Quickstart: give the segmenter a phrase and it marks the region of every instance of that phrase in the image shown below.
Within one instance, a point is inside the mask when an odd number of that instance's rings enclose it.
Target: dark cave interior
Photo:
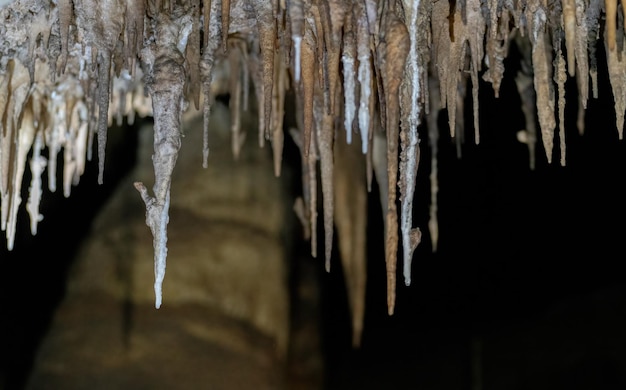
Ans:
[[[426,235],[414,253],[412,286],[406,287],[399,281],[395,315],[387,316],[382,220],[375,187],[369,199],[367,305],[362,346],[356,351],[351,346],[349,315],[342,272],[338,263],[328,275],[323,269],[323,260],[319,260],[323,341],[326,370],[325,389],[407,388],[474,389],[498,389],[498,365],[514,360],[490,353],[489,347],[509,334],[518,335],[525,329],[540,329],[556,307],[575,306],[593,296],[607,296],[614,317],[626,319],[626,285],[621,266],[626,250],[623,240],[626,234],[626,193],[622,180],[626,167],[626,150],[615,129],[611,90],[605,72],[599,72],[600,98],[588,100],[585,135],[579,135],[575,127],[576,93],[574,81],[567,84],[568,102],[566,114],[567,165],[548,164],[539,142],[536,170],[529,170],[527,146],[517,141],[516,134],[525,126],[513,78],[516,70],[515,54],[509,56],[499,99],[494,97],[490,84],[481,84],[481,143],[474,146],[471,125],[467,125],[461,159],[457,157],[454,143],[444,130],[439,141],[439,214],[440,236],[438,252],[432,253],[428,238],[429,154],[426,137],[422,136],[422,153],[415,200],[415,223]],[[14,251],[0,253],[1,358],[0,389],[19,389],[24,383],[39,343],[64,292],[64,280],[79,239],[109,194],[115,189],[116,179],[128,171],[134,162],[133,152],[109,158],[103,186],[96,183],[97,167],[92,163],[68,200],[60,193],[45,193],[42,208],[45,218],[36,237],[30,236],[24,214]],[[577,370],[585,378],[553,372],[545,383],[572,390],[583,384],[605,389],[625,387],[626,359],[609,359],[624,352],[593,353],[599,350],[588,347],[586,371]],[[573,332],[561,335],[573,350],[592,344],[597,333],[576,331],[591,328],[572,323]],[[542,388],[540,371],[527,362],[515,389]],[[592,329],[615,339],[614,349],[623,347],[623,334],[611,334],[616,324]],[[478,379],[472,365],[476,357],[476,340],[482,340],[482,373]],[[471,99],[466,100],[467,124],[471,124]],[[441,128],[447,128],[445,109],[439,119]],[[133,149],[133,135],[126,140],[129,151]],[[581,316],[576,321],[596,323],[592,319]],[[284,164],[300,162],[287,158]],[[306,242],[300,250],[308,251]]]

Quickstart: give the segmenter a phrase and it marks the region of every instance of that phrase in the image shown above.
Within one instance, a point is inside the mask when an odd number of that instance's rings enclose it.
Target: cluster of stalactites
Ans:
[[[0,164],[1,226],[6,235],[8,249],[13,250],[18,213],[22,201],[22,185],[26,166],[30,168],[30,180],[26,209],[30,217],[30,230],[33,235],[37,234],[38,224],[43,218],[39,206],[46,183],[49,191],[56,192],[58,177],[65,197],[70,196],[72,186],[77,185],[85,169],[86,161],[91,160],[91,143],[99,128],[111,125],[115,117],[118,123],[126,116],[131,123],[136,114],[144,116],[151,113],[150,101],[144,95],[139,82],[133,81],[128,68],[119,68],[115,74],[109,69],[99,67],[102,55],[93,41],[69,39],[70,20],[62,17],[71,2],[60,2],[56,7],[32,1],[28,2],[15,2],[0,11],[0,39],[4,48],[0,55]],[[115,108],[111,110],[101,105],[104,100],[113,102]],[[72,24],[73,36],[85,34]],[[62,173],[58,176],[57,161],[62,158]],[[102,80],[106,80],[107,89],[98,93]],[[105,110],[108,114],[98,115]]]
[[[472,82],[475,142],[479,143],[478,112],[478,76],[491,83],[497,96],[504,73],[504,61],[513,38],[522,52],[523,71],[516,78],[527,123],[525,137],[534,167],[535,119],[539,122],[545,154],[552,161],[554,132],[559,119],[561,164],[565,164],[564,119],[566,77],[576,77],[581,113],[587,105],[589,85],[597,98],[596,47],[605,13],[607,58],[621,139],[626,105],[623,10],[612,0],[562,0],[558,1],[459,0],[454,2],[423,0],[61,0],[55,2],[28,0],[13,2],[0,8],[0,97],[2,229],[7,231],[8,247],[12,247],[23,172],[29,152],[32,178],[28,203],[33,234],[41,217],[37,206],[42,193],[41,176],[47,164],[49,190],[56,190],[56,154],[64,150],[63,186],[66,197],[79,178],[90,155],[92,139],[98,139],[99,182],[103,176],[107,126],[127,115],[130,121],[135,113],[154,116],[154,195],[140,181],[135,185],[146,205],[146,222],[154,236],[156,307],[160,306],[167,251],[167,228],[171,177],[180,144],[182,115],[191,103],[204,114],[203,166],[209,164],[209,117],[215,83],[225,83],[230,93],[233,156],[238,156],[246,134],[239,119],[248,106],[250,85],[258,103],[258,144],[272,143],[275,176],[281,175],[285,94],[290,90],[296,96],[296,128],[288,130],[302,153],[303,195],[294,206],[317,258],[318,185],[321,189],[325,265],[330,270],[334,229],[337,225],[340,240],[365,243],[365,229],[349,228],[364,224],[365,206],[350,202],[350,196],[339,196],[334,177],[365,177],[349,192],[368,193],[375,177],[379,185],[384,218],[389,314],[394,313],[397,254],[402,254],[405,285],[411,284],[411,261],[422,232],[413,226],[412,213],[420,149],[419,131],[425,117],[431,150],[431,200],[430,236],[434,251],[437,246],[437,113],[447,108],[451,135],[461,140],[463,127],[462,105],[467,83]],[[356,345],[360,337],[365,293],[365,250],[348,245],[339,245],[350,294]],[[362,167],[335,157],[339,139],[362,153]],[[215,70],[217,61],[229,62],[228,80],[219,80]],[[336,212],[336,208],[356,209],[351,213]]]

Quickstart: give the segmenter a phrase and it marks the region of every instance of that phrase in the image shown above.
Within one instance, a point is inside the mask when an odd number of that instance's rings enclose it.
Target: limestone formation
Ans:
[[[203,112],[202,166],[210,166],[211,135],[208,130],[215,85],[228,80],[233,112],[232,149],[236,157],[245,139],[236,114],[247,107],[248,82],[252,82],[258,104],[258,139],[260,146],[271,142],[275,175],[280,175],[285,132],[299,144],[303,163],[303,195],[297,207],[311,242],[311,256],[316,257],[318,215],[317,192],[320,188],[326,269],[330,269],[335,226],[341,239],[363,231],[364,218],[337,210],[334,182],[338,176],[334,153],[339,136],[364,154],[363,166],[352,170],[354,175],[368,177],[369,187],[354,190],[368,192],[373,175],[384,179],[385,251],[388,285],[388,312],[395,310],[396,260],[402,254],[404,282],[410,284],[413,252],[423,235],[411,218],[414,200],[422,133],[428,131],[431,142],[439,137],[434,122],[439,109],[448,109],[450,135],[459,141],[463,136],[462,100],[471,82],[476,144],[480,142],[478,124],[478,77],[491,83],[498,97],[509,47],[517,45],[531,72],[519,78],[520,94],[527,94],[531,77],[533,93],[520,99],[528,122],[526,138],[531,149],[539,138],[550,163],[555,155],[566,165],[564,122],[566,79],[575,77],[582,118],[588,99],[588,85],[592,85],[592,97],[597,97],[598,45],[604,44],[615,106],[617,139],[622,139],[626,103],[623,8],[614,0],[443,1],[421,0],[64,0],[12,0],[0,2],[0,167],[1,223],[9,248],[13,247],[24,171],[29,164],[32,178],[26,207],[31,216],[31,232],[37,232],[42,173],[47,170],[49,191],[56,191],[56,155],[64,153],[63,186],[65,196],[80,179],[86,161],[91,160],[91,144],[97,140],[101,182],[103,177],[108,125],[124,117],[151,116],[155,119],[153,150],[154,184],[151,191],[142,182],[150,179],[138,176],[136,186],[146,206],[146,223],[152,232],[155,269],[154,292],[157,309],[169,294],[162,290],[168,254],[169,209],[172,203],[172,178],[181,144],[181,118],[191,105]],[[352,310],[362,310],[363,282],[348,282],[354,288]],[[382,164],[373,140],[379,127],[385,136],[386,156]],[[437,214],[433,211],[428,228],[433,248],[437,248]],[[353,253],[340,255],[365,265],[365,250],[351,246]],[[218,74],[216,64],[226,60],[232,61],[231,75]],[[285,94],[295,97],[294,111],[286,111]],[[436,210],[437,179],[432,177],[432,207]],[[294,116],[295,129],[283,129],[285,116]],[[540,134],[534,134],[534,120],[538,121]],[[436,173],[436,153],[430,167]],[[353,134],[360,134],[360,142],[353,142]],[[365,244],[364,237],[352,239]]]

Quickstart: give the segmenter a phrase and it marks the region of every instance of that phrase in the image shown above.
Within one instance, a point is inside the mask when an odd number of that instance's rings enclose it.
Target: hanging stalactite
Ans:
[[[322,217],[325,268],[330,271],[334,230],[338,226],[339,251],[346,276],[353,319],[354,346],[359,344],[364,310],[364,277],[363,200],[377,180],[384,219],[389,315],[395,311],[396,260],[401,250],[405,285],[411,285],[414,250],[422,238],[422,230],[412,222],[413,203],[427,200],[415,199],[423,126],[429,139],[431,184],[429,235],[433,250],[437,250],[439,234],[437,219],[439,110],[448,109],[448,130],[459,150],[466,130],[462,113],[466,90],[472,90],[474,143],[480,143],[478,95],[479,77],[492,84],[495,97],[499,94],[509,47],[516,44],[522,65],[515,79],[527,128],[517,136],[528,145],[530,169],[536,167],[535,145],[540,139],[547,161],[551,163],[555,137],[559,138],[560,165],[566,165],[565,114],[567,80],[574,77],[578,92],[578,129],[582,135],[588,98],[598,98],[597,44],[604,44],[616,113],[616,139],[622,139],[626,97],[624,82],[624,19],[616,1],[559,0],[434,2],[423,0],[284,0],[280,1],[228,0],[60,0],[56,2],[34,0],[1,3],[0,10],[0,173],[1,224],[9,249],[13,248],[23,178],[28,162],[31,179],[27,207],[33,235],[43,217],[38,208],[44,192],[42,176],[47,169],[49,191],[56,191],[57,155],[63,154],[62,192],[67,198],[91,159],[91,143],[97,142],[99,182],[103,183],[108,126],[139,115],[154,117],[154,183],[152,196],[139,180],[136,185],[146,205],[146,221],[154,237],[156,306],[160,307],[167,251],[167,229],[172,173],[180,145],[182,114],[192,105],[203,113],[203,167],[209,165],[209,116],[221,75],[216,70],[221,61],[230,61],[229,85],[233,155],[238,158],[246,132],[238,118],[248,107],[249,82],[254,92],[259,112],[259,146],[271,142],[275,175],[280,177],[285,134],[289,134],[300,148],[302,167],[302,195],[295,207],[311,246],[311,256],[317,257],[318,214]],[[295,128],[284,131],[288,92],[295,96]],[[338,154],[338,149],[356,148],[360,157],[347,153]],[[345,188],[346,181],[355,182],[355,188]]]

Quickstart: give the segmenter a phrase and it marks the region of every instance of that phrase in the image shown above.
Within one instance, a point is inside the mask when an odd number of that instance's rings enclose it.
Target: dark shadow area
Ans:
[[[605,63],[598,64],[599,99],[589,98],[584,135],[576,129],[577,89],[572,77],[566,85],[566,167],[559,166],[559,139],[556,135],[553,162],[549,165],[540,138],[536,144],[537,169],[530,171],[527,145],[519,142],[516,134],[525,126],[514,78],[520,60],[514,46],[505,62],[506,71],[498,99],[494,95],[491,84],[480,81],[480,144],[474,144],[470,82],[465,105],[465,142],[459,159],[454,140],[449,137],[446,109],[439,115],[439,251],[431,252],[428,224],[430,155],[426,128],[420,129],[422,150],[414,206],[414,224],[425,234],[413,257],[413,285],[404,287],[401,260],[398,264],[396,314],[387,316],[383,221],[375,189],[370,197],[367,305],[362,347],[357,350],[351,349],[348,312],[342,275],[338,267],[322,278],[325,345],[327,368],[326,389],[518,389],[625,388],[626,364],[623,353],[625,334],[622,320],[626,319],[626,284],[621,270],[626,253],[623,239],[626,235],[626,192],[623,183],[626,161],[626,148],[616,132],[611,86],[608,82]],[[602,48],[598,47],[598,59],[606,58]]]

